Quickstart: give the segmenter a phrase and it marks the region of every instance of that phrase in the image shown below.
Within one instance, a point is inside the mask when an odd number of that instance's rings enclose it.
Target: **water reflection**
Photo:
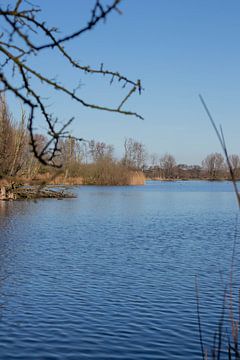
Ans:
[[[8,218],[8,220],[12,220],[9,218],[13,216],[16,217],[19,215],[25,214],[30,211],[32,202],[34,201],[20,201],[22,200],[16,201],[4,201],[0,200],[0,221],[4,218]]]
[[[31,213],[31,202],[21,201],[0,201],[0,293],[1,299],[4,298],[4,305],[7,299],[16,295],[16,284],[21,278],[21,274],[17,271],[18,263],[18,257],[25,252],[23,252],[24,241],[27,237],[29,224],[32,219],[28,217]]]
[[[3,216],[8,215],[8,213],[9,205],[8,207],[9,202],[5,201],[1,201],[0,199],[0,218]]]

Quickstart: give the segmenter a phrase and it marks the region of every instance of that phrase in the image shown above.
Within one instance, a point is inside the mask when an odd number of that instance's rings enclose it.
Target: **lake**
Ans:
[[[201,320],[205,345],[210,346],[222,308],[224,285],[229,278],[234,238],[236,231],[237,204],[230,182],[181,181],[175,182],[148,182],[145,186],[131,187],[108,187],[84,186],[72,189],[77,195],[77,199],[0,202],[0,359],[53,359],[122,359],[126,360],[171,359],[201,359],[196,304],[195,278],[198,277]],[[239,258],[239,247],[237,242],[235,258]],[[239,285],[235,280],[234,289]],[[239,274],[237,266],[234,274]]]

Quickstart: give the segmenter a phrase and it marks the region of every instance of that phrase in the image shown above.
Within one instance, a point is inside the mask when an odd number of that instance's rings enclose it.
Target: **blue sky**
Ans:
[[[166,152],[172,153],[180,163],[199,163],[208,153],[220,151],[220,147],[198,98],[199,92],[203,95],[217,123],[222,123],[230,153],[240,153],[239,135],[240,131],[240,4],[239,0],[124,0],[120,6],[123,15],[112,13],[105,24],[101,23],[90,33],[67,44],[66,48],[84,64],[98,66],[103,62],[106,68],[118,71],[133,79],[141,78],[145,91],[141,96],[135,95],[125,107],[144,115],[144,121],[120,115],[114,115],[103,112],[85,109],[78,104],[60,96],[56,97],[46,91],[52,110],[65,120],[74,115],[76,119],[71,128],[73,133],[88,139],[94,138],[115,145],[118,155],[123,149],[122,145],[125,137],[132,137],[144,143],[149,152],[162,155]],[[81,80],[82,85],[79,94],[83,99],[102,104],[118,104],[125,93],[116,83],[110,87],[108,81],[99,77],[88,76],[75,71],[53,51],[43,53],[41,57],[32,62],[53,78],[56,74],[63,84],[73,87]],[[93,0],[70,0],[66,1],[48,0],[41,0],[42,16],[50,24],[58,27],[64,32],[70,32],[83,25],[88,18]]]

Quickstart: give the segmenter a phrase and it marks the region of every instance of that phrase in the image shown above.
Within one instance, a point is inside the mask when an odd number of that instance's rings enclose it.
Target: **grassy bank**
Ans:
[[[111,168],[111,171],[101,169],[93,169],[91,168],[84,171],[83,176],[68,176],[66,173],[62,172],[39,174],[33,178],[19,177],[11,177],[0,179],[0,200],[13,200],[26,199],[49,198],[63,198],[74,197],[71,193],[65,191],[67,186],[90,185],[120,186],[125,185],[144,185],[145,181],[145,177],[143,173],[138,171],[119,171],[119,168],[115,169]],[[50,189],[60,185],[64,189]]]

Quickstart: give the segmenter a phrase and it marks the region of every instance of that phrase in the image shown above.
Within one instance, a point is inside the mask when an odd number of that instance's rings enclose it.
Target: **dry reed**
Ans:
[[[222,310],[214,336],[212,348],[210,350],[210,355],[213,360],[220,360],[221,355],[225,354],[228,360],[236,359],[240,359],[239,344],[239,339],[240,309],[240,290],[237,292],[239,293],[237,301],[238,305],[238,317],[235,321],[234,307],[233,286],[234,263],[238,233],[238,222],[239,212],[238,212],[235,226],[235,230],[232,254],[229,285],[225,287],[223,299]],[[240,195],[238,189],[236,178],[229,156],[222,128],[222,125],[218,129],[209,109],[207,106],[205,101],[201,95],[199,95],[200,100],[214,130],[218,139],[224,154],[227,165],[229,170],[231,183],[232,182],[238,205],[238,210],[240,210]],[[202,359],[207,360],[208,358],[208,351],[204,351],[203,333],[201,324],[200,305],[200,299],[197,278],[196,280],[196,291],[197,311],[199,335]],[[229,316],[228,320],[230,321],[231,330],[229,335],[228,328],[224,329],[225,319],[225,315],[227,308],[226,301],[228,296],[229,300],[229,307],[228,305]],[[224,339],[224,345],[222,344]]]

